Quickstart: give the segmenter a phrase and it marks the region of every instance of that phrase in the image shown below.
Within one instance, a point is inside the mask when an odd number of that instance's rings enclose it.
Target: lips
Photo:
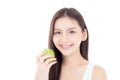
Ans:
[[[74,45],[72,44],[68,45],[60,44],[60,47],[63,49],[68,49],[72,47]]]

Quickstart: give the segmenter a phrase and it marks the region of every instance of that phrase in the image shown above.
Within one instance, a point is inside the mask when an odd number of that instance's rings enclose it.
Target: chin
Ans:
[[[73,54],[75,52],[72,50],[60,50],[61,54],[64,56],[68,56]]]

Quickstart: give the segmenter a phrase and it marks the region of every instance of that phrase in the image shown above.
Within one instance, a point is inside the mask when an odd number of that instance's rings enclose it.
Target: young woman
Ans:
[[[43,52],[37,56],[38,68],[36,72],[35,79],[36,80],[106,80],[106,74],[104,69],[98,65],[93,64],[88,61],[88,43],[89,39],[88,30],[82,16],[76,9],[72,8],[63,8],[56,12],[52,19],[50,27],[49,40],[49,45],[48,43],[49,48],[54,50],[55,54],[55,58],[51,58],[50,59],[51,55],[42,55],[45,53]]]

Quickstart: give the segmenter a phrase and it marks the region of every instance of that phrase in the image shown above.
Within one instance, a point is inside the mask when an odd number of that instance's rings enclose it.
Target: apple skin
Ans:
[[[51,58],[55,58],[55,54],[53,50],[51,49],[45,49],[44,51],[44,55],[49,55],[50,53],[51,57]]]

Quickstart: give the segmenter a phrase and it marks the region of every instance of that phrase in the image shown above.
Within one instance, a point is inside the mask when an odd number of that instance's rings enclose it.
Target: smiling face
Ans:
[[[86,39],[87,35],[86,34],[86,30],[82,31],[82,30],[78,24],[78,22],[76,20],[66,16],[67,17],[64,17],[57,19],[54,26],[54,30],[53,41],[57,49],[61,52],[63,56],[67,56],[72,54],[73,53],[78,52],[80,53],[79,47],[81,43],[81,41],[87,40]]]

